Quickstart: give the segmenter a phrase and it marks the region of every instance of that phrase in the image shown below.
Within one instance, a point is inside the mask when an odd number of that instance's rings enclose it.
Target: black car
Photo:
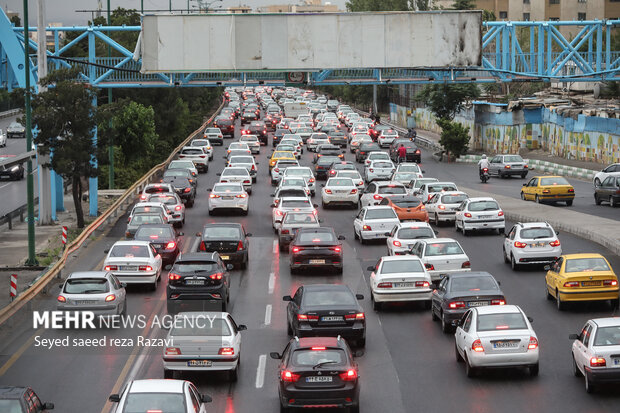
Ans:
[[[401,145],[404,145],[406,149],[406,162],[412,162],[421,163],[421,151],[414,142],[407,139],[399,139],[394,141],[390,146],[389,153],[390,157],[394,162],[398,162],[399,158],[398,154],[398,150]]]
[[[288,302],[287,311],[287,330],[289,334],[297,337],[320,336],[336,337],[340,336],[361,347],[365,347],[365,314],[358,301],[364,298],[362,294],[354,294],[347,285],[340,284],[317,284],[302,286],[298,288],[294,296],[284,296],[283,300]]]
[[[346,341],[340,338],[327,337],[292,339],[285,348],[282,354],[275,352],[270,353],[271,358],[280,360],[278,369],[279,385],[278,391],[280,406],[280,412],[285,412],[298,407],[328,407],[347,408],[350,413],[359,413],[359,394],[360,390],[358,366],[353,357],[357,355],[352,352]]]
[[[613,174],[605,178],[601,184],[595,186],[594,198],[596,205],[600,205],[603,202],[609,202],[610,206],[614,207],[620,205],[620,174],[614,172]]]
[[[283,136],[286,134],[290,134],[289,130],[285,128],[280,128],[276,129],[272,138],[272,147],[276,147],[280,141],[281,141]]]
[[[332,164],[336,162],[341,162],[340,158],[336,156],[322,156],[315,162],[315,171],[314,176],[315,174],[316,179],[327,179],[327,174]]]
[[[291,274],[303,268],[321,268],[330,267],[335,269],[341,275],[343,271],[343,251],[341,241],[345,239],[344,236],[336,236],[334,230],[329,227],[322,227],[318,228],[303,228],[299,230],[293,239],[290,244],[290,264]]]
[[[7,128],[6,134],[8,139],[15,138],[25,138],[25,127],[19,123],[14,121],[15,122],[10,123],[10,124]]]
[[[260,143],[263,145],[268,145],[268,135],[267,128],[265,122],[261,121],[254,121],[246,128],[250,134],[256,135],[259,139]]]
[[[258,120],[258,116],[255,110],[251,108],[245,108],[242,113],[241,118],[241,122],[244,123],[250,123],[250,122]]]
[[[234,125],[234,121],[228,117],[218,117],[214,120],[213,127],[221,130],[223,136],[227,136],[234,137],[234,131],[235,127]]]
[[[49,402],[42,402],[35,392],[30,387],[10,386],[0,386],[0,411],[8,413],[42,413],[54,409],[54,404]]]
[[[344,153],[340,147],[336,145],[328,144],[322,144],[317,147],[315,155],[315,163],[320,157],[327,156],[335,156],[343,160],[344,160]]]
[[[355,156],[355,160],[359,163],[364,162],[369,153],[372,152],[381,151],[381,148],[379,144],[375,142],[371,142],[365,143],[360,144],[356,151]]]
[[[242,269],[246,269],[248,264],[249,256],[249,242],[248,237],[251,237],[252,233],[246,233],[244,228],[241,224],[235,223],[212,223],[204,226],[202,233],[198,233],[197,236],[202,237],[198,247],[198,251],[211,252],[218,252],[223,260],[239,266]]]
[[[198,182],[192,174],[190,170],[188,169],[169,169],[164,172],[161,182],[163,182],[163,178],[170,177],[180,177],[187,178],[190,183],[196,188]]]
[[[178,235],[171,224],[142,224],[136,231],[134,235],[134,240],[146,241],[150,242],[153,247],[162,258],[162,261],[164,265],[173,263],[180,252],[180,239],[179,237],[184,235],[181,231]]]
[[[504,305],[506,302],[505,297],[499,286],[499,284],[491,274],[487,272],[464,272],[448,274],[441,280],[437,289],[433,291],[431,298],[431,314],[433,320],[441,320],[442,330],[447,333],[452,331],[456,321],[461,319],[463,315],[469,308],[490,305]]]
[[[25,171],[22,164],[18,164],[16,165],[12,165],[8,166],[2,165],[0,167],[0,179],[4,179],[8,178],[10,180],[20,180],[24,178]],[[0,161],[4,160],[0,157]],[[5,158],[8,159],[10,158]]]
[[[183,201],[185,201],[187,207],[193,207],[196,195],[196,189],[192,183],[190,183],[189,179],[181,176],[166,176],[162,179],[162,183],[166,183],[172,185],[175,191]]]
[[[167,290],[167,308],[169,315],[184,311],[226,311],[229,298],[229,271],[233,265],[225,265],[218,253],[212,252],[210,253],[185,253],[178,256],[169,272]]]
[[[345,133],[341,131],[335,131],[331,132],[326,132],[328,135],[331,144],[340,146],[341,147],[346,148],[347,146],[348,141],[347,137]]]

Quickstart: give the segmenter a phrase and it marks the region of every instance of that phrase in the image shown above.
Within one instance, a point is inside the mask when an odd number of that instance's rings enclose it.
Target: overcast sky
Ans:
[[[47,0],[46,4],[47,22],[60,22],[66,25],[79,25],[86,24],[91,18],[91,13],[77,12],[75,10],[90,10],[97,9],[98,0]],[[216,6],[220,5],[225,8],[230,6],[247,5],[253,8],[260,6],[272,4],[298,4],[302,1],[272,0],[224,0],[213,5]],[[3,9],[18,12],[22,18],[23,14],[23,0],[0,0],[0,4]],[[110,0],[112,10],[118,7],[141,9],[141,0]],[[169,0],[144,0],[144,7],[145,11],[149,10],[160,9],[168,10],[169,6]],[[36,25],[37,13],[37,0],[29,0],[29,19],[32,26]],[[172,0],[172,8],[187,10],[187,0]],[[341,9],[345,8],[345,0],[327,0],[333,4],[337,4]],[[101,0],[103,10],[107,7],[107,0]],[[199,4],[194,0],[190,0],[190,8]],[[327,1],[323,0],[323,4]]]

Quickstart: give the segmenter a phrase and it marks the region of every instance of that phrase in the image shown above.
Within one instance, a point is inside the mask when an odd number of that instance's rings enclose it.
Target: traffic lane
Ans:
[[[27,204],[27,182],[26,177],[24,179],[17,181],[0,180],[0,217]],[[38,174],[35,168],[33,172],[33,180],[34,198],[38,197]]]
[[[474,188],[494,194],[508,196],[514,198],[520,198],[521,187],[532,177],[541,174],[536,171],[530,171],[527,178],[513,177],[505,179],[493,177],[485,184],[480,181],[476,164],[452,163],[440,163],[433,159],[430,153],[423,151],[423,162],[420,167],[425,171],[424,176],[437,178],[441,181],[450,181],[465,187]],[[558,203],[555,207],[566,208],[588,214],[620,221],[620,213],[607,205],[596,205],[593,198],[594,190],[591,182],[571,178],[567,178],[575,190],[575,197],[573,205],[568,207],[563,203]]]

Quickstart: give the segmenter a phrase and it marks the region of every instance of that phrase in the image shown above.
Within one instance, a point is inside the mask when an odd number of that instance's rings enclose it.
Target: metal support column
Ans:
[[[95,218],[98,214],[98,177],[97,176],[89,178],[89,215]],[[95,35],[91,26],[88,33],[89,55],[89,61],[94,63],[95,57]],[[95,66],[90,64],[89,73],[89,77],[91,84],[96,77]],[[96,146],[97,140],[97,130],[95,126],[93,133],[93,141]],[[97,168],[97,158],[93,154],[92,159],[93,166]],[[96,95],[93,99],[93,106],[97,107],[97,98]]]
[[[115,186],[114,181],[114,143],[112,139],[110,139],[108,150],[109,174],[108,179],[109,181],[108,188],[113,190]],[[110,0],[107,0],[107,23],[109,27],[111,24],[110,19]],[[112,88],[108,88],[108,103],[111,104],[112,102]],[[108,44],[108,60],[111,61],[111,48]],[[110,36],[110,32],[107,32],[108,36]],[[111,120],[109,125],[111,127]],[[111,63],[108,64],[112,65]]]

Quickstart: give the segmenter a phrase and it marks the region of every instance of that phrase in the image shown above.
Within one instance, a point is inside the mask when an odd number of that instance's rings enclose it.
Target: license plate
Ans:
[[[185,283],[187,285],[204,285],[204,280],[193,280],[189,279],[191,280],[186,280]]]
[[[477,301],[475,302],[469,302],[468,305],[470,307],[475,307],[484,306],[488,305],[488,302],[484,301]]]
[[[187,362],[188,367],[211,367],[212,363],[210,360],[191,360]]]
[[[121,270],[126,271],[135,271],[137,270],[137,266],[120,266]]]
[[[226,255],[222,255],[219,257],[223,260],[229,260],[230,258],[231,257]]]
[[[530,247],[534,248],[543,247],[544,247],[545,243],[541,242],[539,243],[534,243],[530,244]]]
[[[518,347],[518,342],[516,341],[495,341],[497,342],[493,342],[493,347],[496,348],[514,348]]]
[[[409,282],[402,282],[400,283],[393,283],[395,288],[411,288],[415,286],[415,283]]]
[[[478,219],[489,219],[493,217],[492,215],[483,215],[478,217],[480,218]]]
[[[319,383],[332,382],[333,379],[332,376],[308,376],[310,377],[306,377],[306,382],[315,383]]]
[[[232,200],[235,199],[231,196],[223,196],[222,199],[225,200]]]
[[[601,284],[601,282],[599,281],[584,281],[580,283],[582,284],[580,285],[585,286],[600,286]]]
[[[309,264],[325,264],[325,260],[323,259],[312,259],[314,260],[309,260]]]
[[[323,316],[322,318],[321,316],[321,321],[329,322],[338,321],[343,321],[343,317],[341,316]]]
[[[95,304],[98,302],[94,300],[78,300],[76,303],[79,305],[86,305]]]

